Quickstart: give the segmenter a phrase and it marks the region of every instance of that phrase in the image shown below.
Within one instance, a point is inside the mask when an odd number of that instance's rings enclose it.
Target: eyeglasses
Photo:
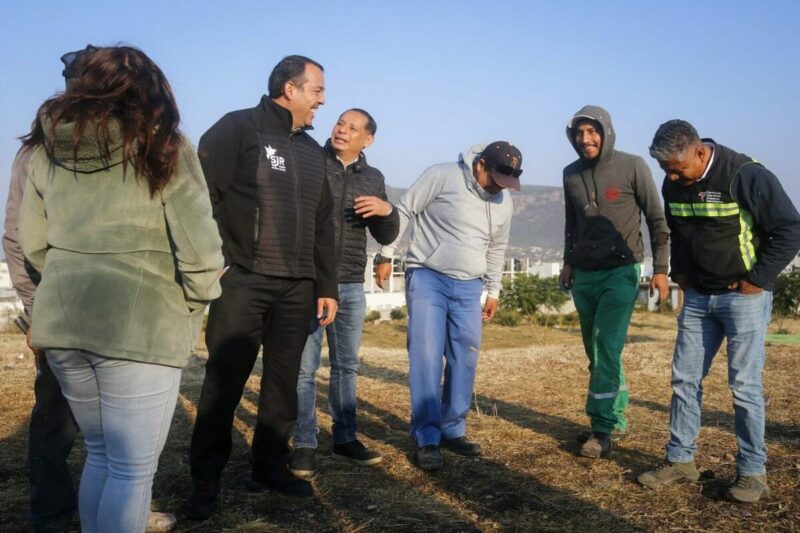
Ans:
[[[499,164],[495,166],[499,172],[505,175],[509,175],[514,177],[519,178],[523,171],[522,169],[514,169],[513,167],[506,165],[499,165]]]

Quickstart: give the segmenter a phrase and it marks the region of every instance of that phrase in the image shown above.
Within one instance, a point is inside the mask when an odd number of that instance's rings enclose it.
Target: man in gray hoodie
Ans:
[[[623,436],[627,429],[625,412],[628,402],[628,391],[621,355],[638,290],[641,262],[645,256],[641,232],[641,214],[645,216],[650,235],[654,271],[650,285],[651,296],[657,289],[660,301],[667,297],[668,230],[657,190],[648,167],[642,158],[614,149],[615,135],[610,116],[603,108],[589,105],[577,112],[568,123],[565,134],[580,157],[564,169],[563,178],[566,211],[564,266],[559,279],[563,288],[570,289],[579,315],[584,347],[589,360],[590,379],[585,411],[591,420],[591,431],[582,433],[579,438],[583,443],[579,454],[592,458],[606,457],[612,449],[612,434]]]
[[[406,257],[406,301],[409,313],[408,336],[409,376],[412,410],[410,434],[416,445],[415,461],[424,471],[443,468],[440,444],[461,455],[480,456],[480,446],[466,438],[465,418],[470,406],[481,336],[481,321],[491,320],[497,310],[505,251],[507,246],[513,209],[510,195],[504,188],[519,190],[522,155],[517,148],[505,141],[472,147],[462,154],[458,162],[435,165],[427,169],[406,193],[396,206],[401,220],[398,239],[381,249],[375,277],[381,287],[391,273],[391,262],[381,262],[393,256],[399,240],[411,222],[413,227]],[[482,309],[480,299],[484,286],[488,294]],[[443,357],[445,361],[442,387]]]

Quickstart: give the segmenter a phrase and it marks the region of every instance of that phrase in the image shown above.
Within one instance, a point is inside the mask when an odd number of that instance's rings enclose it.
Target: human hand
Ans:
[[[338,309],[338,303],[336,299],[330,298],[317,298],[317,318],[321,327],[325,327],[333,322]]]
[[[378,286],[382,289],[386,290],[389,287],[384,285],[391,275],[392,273],[392,263],[382,263],[375,266],[375,280]]]
[[[763,291],[762,288],[754,284],[747,279],[743,278],[731,284],[728,288],[736,290],[743,294],[757,294]]]
[[[666,274],[660,273],[654,273],[650,281],[649,293],[651,297],[655,294],[656,290],[658,291],[658,299],[656,303],[659,304],[666,301],[668,297],[668,280]]]
[[[368,218],[374,216],[387,216],[392,210],[391,204],[375,196],[360,196],[355,198],[354,207],[356,213],[364,218]]]
[[[571,265],[565,263],[560,273],[559,278],[559,285],[561,289],[567,291],[571,290],[573,283],[572,269]]]
[[[497,311],[499,303],[496,298],[487,297],[482,310],[482,318],[484,322],[490,321],[495,315]]]

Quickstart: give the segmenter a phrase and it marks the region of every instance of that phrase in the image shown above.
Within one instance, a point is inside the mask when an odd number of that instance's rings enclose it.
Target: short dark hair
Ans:
[[[283,58],[273,69],[269,77],[268,84],[269,98],[276,99],[283,95],[285,84],[290,81],[299,86],[303,84],[305,69],[307,64],[314,65],[324,72],[324,68],[317,62],[307,57],[299,55],[291,55]]]
[[[374,136],[377,130],[377,124],[373,117],[366,110],[359,108],[350,108],[342,113],[342,115],[346,113],[351,111],[359,113],[367,119],[367,123],[366,128],[369,133]]]
[[[697,130],[691,124],[686,121],[678,119],[674,119],[661,124],[655,134],[649,150],[650,155],[658,161],[666,161],[676,156],[679,160],[683,160],[688,149],[693,145],[700,140]]]

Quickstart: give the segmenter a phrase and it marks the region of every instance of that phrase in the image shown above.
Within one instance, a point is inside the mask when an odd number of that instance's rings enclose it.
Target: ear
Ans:
[[[364,143],[362,150],[370,146],[374,141],[374,136],[372,135],[368,135],[365,140]]]
[[[287,100],[293,100],[295,94],[297,90],[297,87],[293,81],[289,80],[284,84],[283,93]]]

